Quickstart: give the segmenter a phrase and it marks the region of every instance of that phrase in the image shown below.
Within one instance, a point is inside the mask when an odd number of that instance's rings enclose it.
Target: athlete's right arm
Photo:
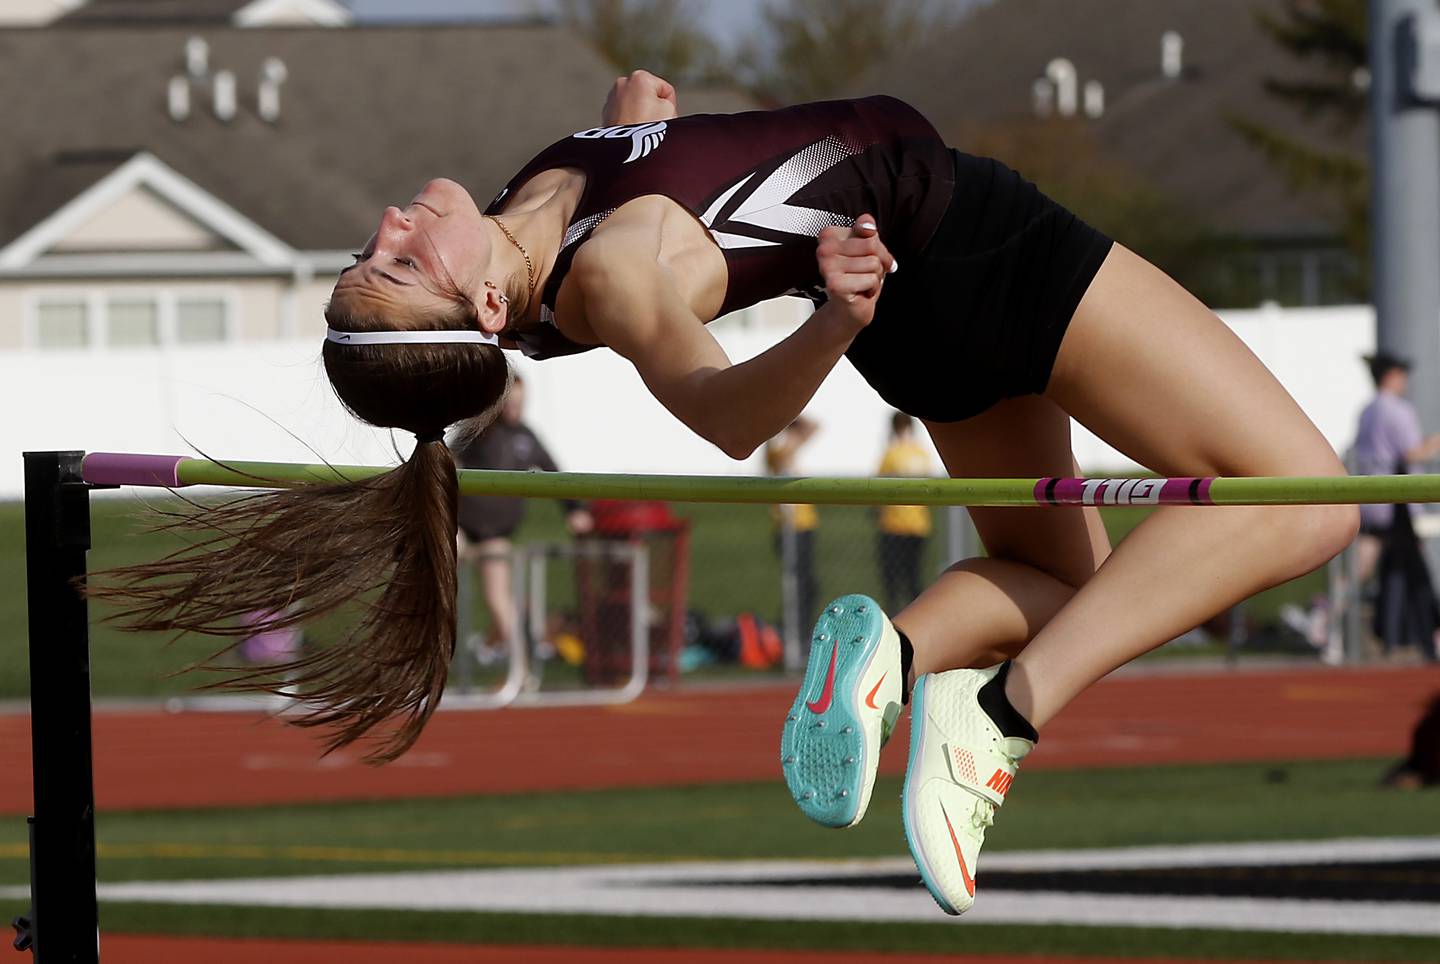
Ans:
[[[857,320],[858,304],[845,299],[878,285],[876,273],[831,285],[832,299],[788,337],[754,358],[735,365],[681,296],[667,268],[651,256],[637,256],[654,238],[613,230],[589,241],[578,251],[570,273],[579,283],[589,324],[602,341],[633,364],[654,396],[681,421],[733,458],[742,459],[787,427],[803,410],[868,319]]]

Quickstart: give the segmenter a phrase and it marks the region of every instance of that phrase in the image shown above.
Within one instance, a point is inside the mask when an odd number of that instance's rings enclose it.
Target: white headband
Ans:
[[[347,345],[382,344],[450,344],[465,343],[498,345],[498,339],[496,335],[476,330],[391,330],[360,332],[348,332],[327,328],[326,340]]]

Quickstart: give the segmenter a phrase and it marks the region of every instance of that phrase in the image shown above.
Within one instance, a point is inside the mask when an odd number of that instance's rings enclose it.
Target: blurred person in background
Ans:
[[[1372,629],[1387,654],[1407,646],[1416,646],[1429,658],[1434,658],[1434,634],[1440,617],[1429,569],[1415,531],[1411,506],[1380,503],[1360,505],[1360,531],[1352,546],[1354,587],[1350,587],[1348,573],[1339,581],[1334,597],[1319,596],[1308,612],[1293,603],[1282,608],[1281,619],[1320,650],[1325,663],[1337,664],[1343,661],[1342,637],[1334,630],[1350,604],[1357,601],[1379,569],[1380,575]],[[1424,436],[1417,410],[1407,396],[1411,361],[1382,350],[1364,358],[1376,388],[1376,395],[1360,412],[1352,455],[1354,472],[1365,475],[1408,474],[1440,454],[1440,434]]]
[[[1416,647],[1427,660],[1436,660],[1435,634],[1440,625],[1440,611],[1430,571],[1415,531],[1411,505],[1370,504],[1360,506],[1361,531],[1356,541],[1358,583],[1363,586],[1373,572],[1379,572],[1373,629],[1387,655],[1405,647]],[[1355,469],[1360,475],[1409,474],[1440,454],[1440,434],[1424,435],[1417,410],[1407,396],[1410,361],[1382,350],[1365,358],[1377,389],[1375,398],[1361,411],[1354,448]]]
[[[465,643],[471,646],[479,663],[486,664],[497,660],[516,631],[518,616],[511,582],[511,538],[525,516],[526,500],[520,497],[460,496],[457,514],[459,557],[464,563],[474,565],[480,573],[483,597],[491,617],[488,633],[482,638],[476,634]],[[558,466],[535,432],[524,422],[525,382],[516,374],[496,420],[489,427],[454,452],[456,461],[463,468],[515,471],[559,471]],[[572,535],[583,535],[593,529],[593,520],[583,504],[574,500],[561,500],[567,527]]]
[[[887,610],[897,613],[922,592],[921,563],[925,547],[932,530],[931,512],[926,506],[882,506],[877,513],[877,558],[882,578]],[[932,463],[928,452],[915,436],[915,419],[897,410],[890,419],[890,440],[875,474],[882,478],[926,477],[932,475]]]
[[[794,545],[788,575],[793,577],[797,614],[800,621],[808,620],[813,613],[818,592],[818,581],[815,571],[815,543],[820,518],[815,506],[808,504],[776,504],[771,511],[776,530],[774,546],[783,566],[787,564],[786,544],[788,539]],[[796,467],[798,454],[818,432],[818,423],[802,415],[791,422],[787,428],[765,443],[764,456],[767,473],[772,476],[793,476],[798,474]],[[808,639],[802,638],[802,651],[807,655],[809,650]]]
[[[1382,778],[1382,785],[1398,789],[1412,790],[1427,787],[1440,787],[1440,693],[1436,693],[1412,731],[1410,751],[1407,757],[1389,769]]]

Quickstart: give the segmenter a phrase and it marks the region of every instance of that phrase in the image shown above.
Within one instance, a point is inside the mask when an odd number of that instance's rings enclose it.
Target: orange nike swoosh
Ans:
[[[874,698],[885,678],[887,674],[882,674],[882,676],[875,686],[865,698],[865,704],[873,709],[880,709],[874,701]]]
[[[807,702],[807,706],[813,713],[818,714],[824,713],[828,708],[832,700],[835,679],[836,663],[838,652],[838,644],[832,648],[832,653],[824,687],[819,698],[812,702]]]
[[[948,831],[958,859],[962,875],[963,882],[969,896],[973,898],[975,893],[975,886],[974,881],[969,872],[960,845],[942,803],[941,807]]]

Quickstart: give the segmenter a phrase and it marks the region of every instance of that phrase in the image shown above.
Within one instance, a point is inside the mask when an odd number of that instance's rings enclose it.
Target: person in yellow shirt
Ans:
[[[797,616],[801,624],[814,617],[818,585],[814,565],[814,542],[819,520],[816,508],[809,504],[781,504],[773,506],[772,515],[776,528],[776,551],[784,561],[783,538],[787,529],[794,533],[793,575],[795,580]],[[790,476],[796,474],[795,464],[797,453],[818,431],[817,423],[802,415],[765,445],[765,458],[767,473],[773,476]]]
[[[925,545],[932,531],[930,510],[923,506],[883,506],[878,511],[877,525],[878,529],[877,553],[888,611],[898,611],[918,596],[923,588],[920,569]],[[878,477],[926,477],[933,473],[928,451],[915,439],[914,418],[896,410],[891,419],[891,440],[882,457],[877,473]]]

